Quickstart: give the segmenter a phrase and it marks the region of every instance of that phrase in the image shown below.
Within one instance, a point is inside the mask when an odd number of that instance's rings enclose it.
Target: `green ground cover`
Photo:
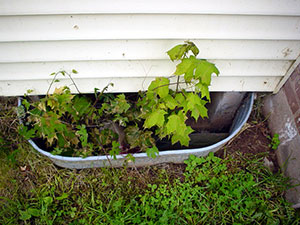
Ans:
[[[279,172],[273,173],[264,167],[262,158],[268,153],[254,154],[235,153],[227,155],[225,150],[224,155],[220,158],[211,154],[205,158],[192,157],[183,164],[178,165],[168,164],[142,168],[106,168],[75,170],[65,169],[56,167],[47,159],[41,156],[26,143],[18,134],[17,122],[14,109],[15,99],[6,99],[1,100],[0,121],[0,224],[299,224],[300,220],[299,213],[284,200],[284,191],[290,187],[288,180]]]

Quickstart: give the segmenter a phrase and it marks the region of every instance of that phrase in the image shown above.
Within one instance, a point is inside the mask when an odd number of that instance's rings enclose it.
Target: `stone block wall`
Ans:
[[[294,71],[291,76],[287,81],[283,87],[289,106],[293,114],[293,118],[297,126],[298,133],[300,133],[300,64],[299,64]]]
[[[290,177],[293,185],[300,184],[300,66],[299,64],[285,84],[277,94],[266,97],[264,101],[264,112],[265,116],[268,120],[269,127],[273,135],[277,132],[279,134],[280,144],[276,152],[279,163],[286,176]],[[294,207],[300,207],[300,185],[288,190],[286,194],[287,200],[294,204]]]

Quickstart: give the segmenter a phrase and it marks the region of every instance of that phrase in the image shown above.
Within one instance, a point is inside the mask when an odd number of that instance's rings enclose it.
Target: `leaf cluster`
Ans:
[[[57,81],[57,75],[69,76],[79,93],[78,89],[70,74],[64,71],[53,73],[54,77],[51,83],[46,96],[38,101],[30,103],[26,98],[22,101],[26,110],[27,124],[20,129],[20,133],[27,139],[37,137],[46,140],[48,147],[54,149],[53,154],[82,156],[108,154],[115,156],[120,153],[141,152],[147,152],[147,156],[156,157],[159,148],[155,144],[158,139],[168,138],[174,144],[178,142],[183,146],[188,146],[190,139],[189,135],[193,132],[192,128],[185,123],[190,116],[195,119],[207,117],[206,103],[210,101],[209,86],[211,82],[211,76],[220,74],[215,65],[203,59],[196,59],[199,50],[194,43],[187,41],[183,44],[178,45],[167,52],[172,61],[177,61],[176,71],[171,78],[159,77],[152,81],[146,92],[140,92],[138,100],[127,98],[125,94],[104,94],[110,84],[101,91],[95,87],[95,98],[91,99],[81,94],[73,95],[68,87],[56,88],[52,95],[48,93],[53,83]],[[176,83],[171,82],[172,77],[178,78]],[[73,70],[72,74],[77,74],[77,70]]]
[[[141,117],[145,119],[144,128],[153,128],[155,132],[161,139],[166,137],[170,138],[173,145],[177,142],[184,146],[188,146],[190,139],[189,135],[194,131],[191,127],[186,125],[186,121],[190,115],[197,121],[199,117],[203,118],[207,117],[207,109],[204,105],[211,100],[208,87],[211,83],[211,77],[214,73],[218,76],[219,72],[215,65],[204,60],[195,58],[199,54],[199,50],[194,43],[188,41],[184,44],[176,46],[167,52],[171,60],[179,61],[176,67],[174,74],[177,78],[177,82],[171,84],[170,79],[163,77],[156,78],[150,85],[140,104],[142,108],[142,113]],[[187,88],[191,87],[195,90],[187,93]],[[176,90],[171,89],[173,85],[176,85]],[[183,84],[186,86],[181,88],[179,84]]]
[[[80,156],[84,157],[92,155],[101,155],[110,154],[114,158],[121,153],[128,153],[135,148],[139,151],[148,151],[153,156],[158,152],[151,131],[145,130],[139,128],[140,124],[139,112],[134,103],[127,99],[124,94],[112,95],[106,95],[102,92],[95,94],[96,99],[89,96],[72,94],[67,86],[66,87],[56,88],[53,94],[44,97],[35,102],[31,102],[25,97],[22,102],[26,113],[26,123],[20,127],[19,132],[25,139],[36,138],[40,138],[45,141],[52,154],[56,154],[68,156]],[[153,148],[157,150],[153,153]]]
[[[273,150],[277,150],[278,146],[280,145],[279,134],[275,133],[273,137],[272,138],[270,137],[268,138],[272,141],[271,142],[269,145],[269,147]]]

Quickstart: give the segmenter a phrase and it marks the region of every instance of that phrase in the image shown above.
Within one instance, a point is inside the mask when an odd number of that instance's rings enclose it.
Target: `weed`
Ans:
[[[263,156],[247,156],[238,154],[233,158],[229,157],[221,159],[211,154],[204,158],[192,156],[181,167],[168,164],[139,169],[109,168],[79,170],[57,169],[54,165],[25,146],[16,155],[17,164],[9,165],[10,177],[15,179],[15,182],[9,181],[10,188],[3,188],[0,203],[0,224],[17,224],[21,223],[30,224],[298,224],[300,219],[295,210],[290,207],[283,197],[283,193],[289,186],[289,181],[280,174],[271,174],[263,165],[261,160]],[[26,165],[26,169],[20,169],[19,165]],[[2,163],[0,168],[4,168]]]
[[[273,150],[277,150],[278,147],[280,143],[279,136],[279,134],[275,133],[273,137],[272,138],[269,136],[267,137],[271,140],[271,144],[270,142],[269,147],[273,149]]]
[[[68,156],[80,156],[85,157],[93,155],[112,155],[114,159],[119,153],[126,154],[133,152],[146,152],[149,157],[155,158],[159,152],[155,140],[167,138],[174,144],[178,142],[183,146],[189,146],[190,134],[194,131],[186,122],[189,116],[197,121],[199,117],[203,118],[207,117],[206,103],[210,101],[209,87],[211,83],[211,78],[213,74],[219,75],[219,71],[215,65],[203,59],[196,59],[199,49],[191,41],[187,41],[183,44],[177,45],[167,52],[171,61],[179,61],[174,73],[170,78],[159,77],[152,81],[146,92],[140,92],[135,101],[127,98],[124,94],[112,95],[107,96],[103,94],[111,84],[106,87],[100,92],[95,87],[95,99],[93,100],[81,94],[77,95],[72,94],[69,87],[56,88],[51,96],[49,92],[58,75],[69,77],[79,93],[80,92],[71,75],[78,73],[75,69],[70,73],[62,71],[50,74],[54,76],[48,90],[46,96],[33,103],[26,98],[22,102],[25,109],[26,124],[19,130],[21,135],[26,139],[37,138],[46,143],[47,150],[53,153]],[[171,83],[172,78],[176,78],[177,82]],[[21,106],[19,111],[23,111]]]
[[[256,101],[255,99],[254,104],[252,109],[251,122],[254,124],[258,124],[264,121],[265,121],[266,118],[264,117],[263,112],[264,98],[268,96],[270,94],[268,93],[256,93]]]

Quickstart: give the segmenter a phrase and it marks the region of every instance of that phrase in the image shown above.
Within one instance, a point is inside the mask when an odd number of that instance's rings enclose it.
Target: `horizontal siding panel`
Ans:
[[[168,59],[166,51],[179,43],[183,43],[183,40],[113,40],[93,41],[61,41],[39,42],[0,42],[0,62],[38,62],[61,61],[106,60],[129,60]],[[199,57],[209,59],[240,59],[285,60],[295,60],[299,54],[300,50],[300,41],[288,41],[234,40],[193,40],[200,50]]]
[[[245,77],[233,77],[213,78],[212,81],[212,85],[210,91],[227,91],[254,92],[269,92],[273,90],[279,82],[281,78],[279,77],[262,77],[264,76],[256,77],[247,77],[243,76]]]
[[[109,92],[134,92],[145,89],[156,76],[169,76],[174,72],[176,64],[169,61],[166,51],[184,40],[192,40],[200,49],[199,58],[205,58],[216,64],[220,71],[220,77],[213,76],[211,91],[273,91],[300,53],[300,0],[254,0],[250,1],[236,0],[213,0],[209,1],[189,0],[158,1],[120,0],[109,2],[102,0],[54,0],[50,1],[28,0],[24,1],[12,0],[0,0],[0,95],[23,95],[27,89],[35,90],[34,94],[45,94],[51,81],[50,73],[60,70],[68,71],[75,69],[79,72],[74,78],[81,91],[91,93],[96,87],[101,89],[111,82],[116,85]],[[70,80],[63,79],[58,85],[70,84]]]
[[[170,76],[175,72],[176,64],[168,60],[141,60],[139,61],[92,61],[70,62],[32,63],[14,63],[0,64],[0,80],[14,80],[51,79],[50,74],[59,70],[71,71],[72,69],[76,69],[79,73],[73,76],[77,78],[87,78],[91,79],[95,78],[110,78],[114,79],[117,77],[121,78],[140,77],[140,78],[147,77]],[[243,60],[211,60],[211,62],[215,63],[220,71],[220,77],[227,76],[235,76],[239,77],[244,76],[283,76],[293,62],[291,61],[258,61],[253,60],[249,61]]]
[[[212,81],[212,85],[209,91],[249,91],[258,92],[260,91],[269,92],[273,91],[280,80],[280,77],[213,77]],[[93,93],[95,87],[102,89],[109,83],[114,83],[114,87],[111,87],[107,90],[110,92],[135,92],[139,90],[146,90],[148,86],[152,80],[152,78],[101,78],[94,79],[74,79],[79,89],[83,93]],[[4,81],[0,82],[0,93],[5,96],[18,95],[22,95],[29,89],[33,90],[33,95],[40,94],[45,94],[47,91],[51,80],[19,80],[17,81]],[[72,86],[70,80],[63,80],[59,83],[54,84],[58,86],[66,85],[70,85],[71,89],[75,92],[74,86]]]
[[[53,0],[49,1],[31,0],[22,1],[18,0],[0,0],[0,15],[20,15],[43,14],[77,14],[112,13],[191,13],[214,14],[243,14],[266,15],[300,15],[300,2],[296,0],[253,0],[249,1],[233,0],[212,0],[208,1],[190,0],[181,1],[183,0],[162,1],[160,0],[143,1],[137,0],[115,0],[108,3],[106,0]]]
[[[65,15],[43,16],[4,16],[0,17],[0,41],[4,42],[17,41],[34,41],[57,40],[88,40],[125,39],[254,39],[277,40],[300,40],[300,17],[276,16],[259,16],[215,15],[155,15],[149,14],[129,15],[131,14],[117,15],[108,14],[106,15]]]

